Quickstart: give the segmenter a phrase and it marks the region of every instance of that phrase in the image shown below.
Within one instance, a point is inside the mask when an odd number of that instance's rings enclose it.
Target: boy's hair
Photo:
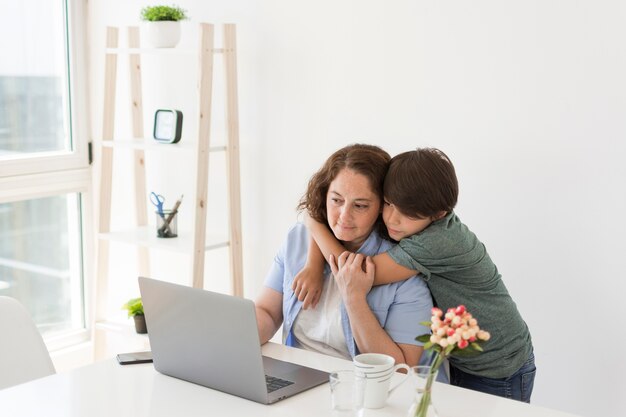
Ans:
[[[415,218],[424,218],[438,215],[442,211],[449,213],[454,209],[458,198],[458,182],[453,164],[444,152],[435,148],[419,148],[415,150],[402,153],[392,158],[384,183],[385,200],[397,207],[400,212],[407,216]]]
[[[367,178],[371,189],[380,199],[382,205],[383,195],[383,186],[385,175],[387,171],[391,157],[387,152],[377,146],[362,144],[353,144],[340,149],[333,153],[319,170],[311,177],[305,193],[302,197],[297,208],[301,210],[306,209],[311,217],[317,221],[327,224],[328,220],[326,206],[326,199],[330,184],[336,177],[342,169],[347,168],[360,174]],[[386,231],[380,215],[377,221],[378,231],[382,232]]]

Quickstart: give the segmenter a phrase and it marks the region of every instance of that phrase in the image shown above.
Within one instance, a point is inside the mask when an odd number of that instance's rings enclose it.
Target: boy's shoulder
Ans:
[[[462,234],[469,230],[461,221],[454,211],[452,211],[445,216],[433,222],[422,231],[408,238],[429,238],[436,237],[443,234]]]
[[[442,218],[433,222],[425,229],[419,233],[413,235],[403,239],[399,244],[404,247],[420,247],[434,254],[442,251],[446,252],[446,248],[457,247],[466,241],[475,239],[475,236],[459,218],[454,211],[453,211]]]

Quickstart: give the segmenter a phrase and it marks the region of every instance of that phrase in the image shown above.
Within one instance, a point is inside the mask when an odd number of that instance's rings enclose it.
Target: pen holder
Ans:
[[[163,216],[158,212],[156,212],[157,237],[162,238],[172,238],[177,237],[177,211],[169,210],[163,210]]]

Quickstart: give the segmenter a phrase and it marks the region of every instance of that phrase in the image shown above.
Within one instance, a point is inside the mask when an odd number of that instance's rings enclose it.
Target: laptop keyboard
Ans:
[[[293,384],[294,382],[267,375],[265,375],[266,380],[266,384],[268,392],[269,393],[279,389]]]

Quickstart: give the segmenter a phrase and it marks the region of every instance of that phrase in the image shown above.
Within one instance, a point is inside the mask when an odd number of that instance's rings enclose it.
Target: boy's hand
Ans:
[[[295,276],[292,286],[294,292],[298,299],[303,302],[303,309],[311,308],[315,308],[318,304],[323,286],[323,270],[319,272],[318,268],[314,268],[307,265]]]

